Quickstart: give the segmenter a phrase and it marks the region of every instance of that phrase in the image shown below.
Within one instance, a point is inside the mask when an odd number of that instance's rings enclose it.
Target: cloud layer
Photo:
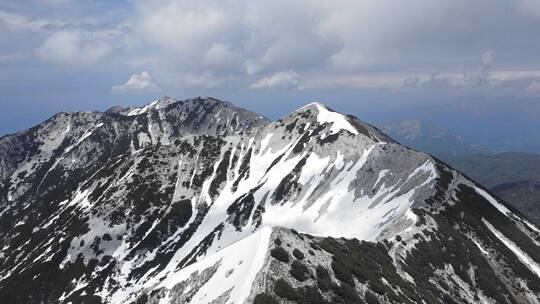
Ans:
[[[106,42],[93,35],[89,35],[79,31],[60,31],[52,34],[45,40],[37,50],[37,55],[43,60],[62,65],[79,66],[84,66],[98,63],[112,51],[112,47]]]
[[[139,74],[133,74],[126,83],[118,85],[112,87],[113,92],[119,93],[128,92],[142,93],[145,92],[158,91],[159,87],[153,82],[152,77],[147,71],[144,71]]]
[[[264,77],[255,83],[251,85],[251,88],[256,89],[267,89],[278,88],[285,89],[294,88],[298,86],[299,82],[299,75],[295,72],[290,70],[288,71],[284,71],[276,73],[268,77]]]
[[[213,0],[190,1],[184,0],[138,0],[111,8],[98,1],[54,0],[24,0],[41,9],[30,11],[14,4],[0,9],[0,33],[9,36],[23,35],[32,41],[24,43],[25,51],[37,60],[68,69],[106,70],[114,65],[114,72],[131,78],[127,83],[113,87],[113,91],[137,91],[137,86],[147,75],[152,88],[159,86],[167,90],[182,90],[192,88],[218,88],[230,90],[262,89],[273,90],[348,88],[402,90],[463,90],[494,94],[511,93],[538,83],[540,40],[540,5],[534,0],[480,0],[472,2],[465,0],[409,0],[406,4],[388,0],[343,1],[275,0],[271,1]],[[43,12],[52,7],[70,11],[69,18]],[[0,52],[0,58],[9,58],[14,54]],[[156,85],[150,77],[150,73],[160,80]],[[133,71],[150,71],[133,75]]]

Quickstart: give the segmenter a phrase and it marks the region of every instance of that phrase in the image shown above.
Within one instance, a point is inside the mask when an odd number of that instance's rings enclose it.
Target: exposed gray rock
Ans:
[[[281,302],[301,302],[306,298],[319,299],[321,303],[422,303],[471,303],[480,299],[488,303],[536,303],[539,297],[540,232],[538,228],[460,174],[430,156],[399,145],[377,129],[353,117],[341,115],[316,102],[272,122],[259,115],[211,98],[199,98],[181,101],[166,97],[141,108],[114,107],[104,113],[91,112],[61,113],[34,128],[0,138],[0,302],[11,303],[251,303],[258,295]],[[285,252],[286,262],[273,258]]]

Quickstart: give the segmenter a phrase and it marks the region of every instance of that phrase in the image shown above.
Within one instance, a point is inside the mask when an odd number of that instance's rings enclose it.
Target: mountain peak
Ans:
[[[313,101],[315,102],[312,102],[303,106],[295,111],[296,112],[302,111],[306,109],[314,109],[321,108],[321,107],[325,109],[329,109],[327,106],[317,101]]]
[[[320,125],[324,125],[326,124],[330,126],[330,134],[334,134],[344,130],[355,135],[363,134],[363,135],[368,137],[377,142],[394,142],[378,129],[352,115],[344,115],[334,110],[326,105],[316,101],[304,106],[298,109],[290,115],[294,116],[298,115],[305,118],[309,118],[316,121]]]
[[[356,135],[360,133],[355,126],[350,122],[350,118],[329,108],[329,107],[325,105],[315,101],[304,106],[292,113],[297,113],[301,114],[308,113],[314,117],[316,117],[317,122],[322,125],[327,123],[331,125],[331,133],[336,133],[341,130],[345,130]]]
[[[394,143],[374,127],[349,115],[342,115],[321,104],[312,103],[272,123],[257,114],[215,99],[201,97],[179,101],[167,97],[138,108],[119,108],[111,115],[90,113],[66,114],[26,131],[4,137],[0,141],[0,297],[2,303],[198,303],[387,303],[539,303],[540,270],[540,230],[468,179],[436,159]]]
[[[178,101],[178,100],[168,96],[164,96],[147,104],[143,106],[138,107],[134,107],[128,106],[130,107],[120,106],[114,106],[108,109],[106,113],[118,114],[126,116],[134,116],[146,113],[150,110],[158,110],[166,107]]]
[[[137,107],[132,109],[128,112],[123,115],[129,116],[133,116],[142,114],[147,112],[150,110],[158,110],[163,108],[176,102],[177,102],[177,100],[167,96],[164,96],[142,107]]]

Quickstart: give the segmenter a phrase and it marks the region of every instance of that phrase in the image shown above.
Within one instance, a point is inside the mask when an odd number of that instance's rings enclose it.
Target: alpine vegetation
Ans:
[[[376,128],[350,115],[342,115],[319,103],[311,103],[275,121],[211,97],[180,100],[164,97],[141,108],[114,107],[105,112],[59,113],[36,127],[0,138],[0,303],[329,303],[540,303],[540,229],[496,196],[436,158],[402,146]]]

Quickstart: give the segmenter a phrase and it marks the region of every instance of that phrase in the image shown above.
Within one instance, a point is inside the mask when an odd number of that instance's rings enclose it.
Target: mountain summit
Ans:
[[[141,108],[114,107],[103,113],[61,113],[33,128],[0,138],[0,303],[479,303],[538,303],[540,299],[540,230],[498,198],[437,159],[398,144],[376,128],[352,116],[343,115],[315,102],[275,121],[214,98],[198,98],[181,101],[166,97]]]

